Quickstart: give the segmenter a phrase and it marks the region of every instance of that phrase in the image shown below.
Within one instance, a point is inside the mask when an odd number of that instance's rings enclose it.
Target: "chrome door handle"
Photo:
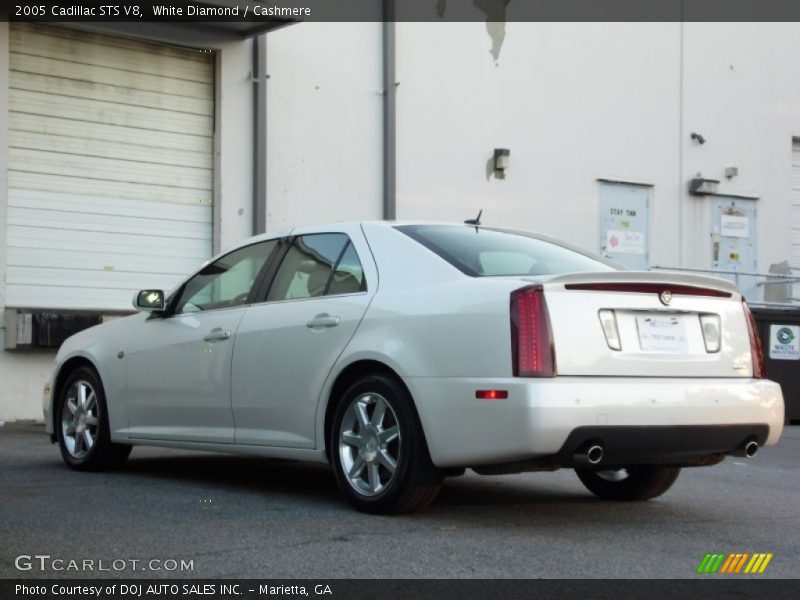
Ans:
[[[216,328],[209,332],[203,339],[208,342],[217,341],[223,341],[228,339],[232,336],[230,330],[225,330],[220,328]]]
[[[307,327],[313,329],[335,327],[340,323],[340,318],[337,316],[332,316],[325,313],[314,316],[314,318],[307,323]]]

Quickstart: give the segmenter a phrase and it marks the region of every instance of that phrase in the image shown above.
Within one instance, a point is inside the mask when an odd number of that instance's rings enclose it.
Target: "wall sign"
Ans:
[[[645,254],[645,234],[641,232],[626,230],[607,230],[607,235],[606,246],[609,251],[614,253],[629,254]]]
[[[725,215],[721,215],[720,230],[721,235],[727,237],[745,238],[749,237],[749,219],[745,216]]]
[[[800,360],[800,326],[790,325],[770,324],[770,335],[769,358],[779,360]]]

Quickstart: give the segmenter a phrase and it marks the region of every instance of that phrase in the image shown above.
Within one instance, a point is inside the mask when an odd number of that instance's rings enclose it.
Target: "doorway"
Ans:
[[[757,273],[756,239],[757,217],[756,200],[722,196],[714,196],[711,201],[711,253],[711,268],[722,272],[718,275],[733,281],[748,300],[756,299],[758,294],[757,277],[735,274],[737,273]]]
[[[649,207],[652,188],[646,185],[600,181],[600,253],[604,256],[636,270],[646,270],[649,266]]]

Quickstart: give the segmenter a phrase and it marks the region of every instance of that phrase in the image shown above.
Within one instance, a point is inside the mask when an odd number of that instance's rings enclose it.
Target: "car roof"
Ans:
[[[361,221],[349,221],[331,222],[299,226],[284,230],[264,233],[242,239],[225,247],[223,254],[238,248],[262,241],[296,235],[301,235],[326,231],[336,232],[349,230],[367,225],[389,228],[406,225],[459,225],[459,223],[449,222],[419,221],[397,221],[375,220],[365,220]]]
[[[296,235],[326,232],[344,232],[366,226],[384,228],[388,229],[405,226],[456,226],[473,227],[473,225],[461,222],[424,220],[364,220],[360,221],[345,221],[324,223],[300,226],[285,230],[265,233],[243,239],[226,247],[220,254],[224,254],[241,247],[262,241]],[[567,247],[571,246],[562,240],[542,233],[495,225],[482,224],[481,227],[512,233],[521,233]]]

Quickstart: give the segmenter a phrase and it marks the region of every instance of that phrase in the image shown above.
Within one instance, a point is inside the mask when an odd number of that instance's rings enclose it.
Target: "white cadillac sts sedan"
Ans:
[[[119,466],[137,444],[249,454],[332,464],[342,494],[359,510],[391,514],[421,508],[435,499],[444,477],[461,474],[466,467],[484,475],[573,468],[587,489],[603,499],[647,500],[667,491],[683,468],[717,464],[728,455],[753,456],[761,445],[775,445],[783,431],[784,407],[780,386],[764,378],[763,356],[751,312],[733,285],[721,279],[674,273],[630,272],[604,259],[540,235],[468,225],[374,222],[311,227],[252,238],[209,262],[166,297],[161,290],[142,290],[133,301],[141,313],[83,331],[67,340],[60,349],[44,398],[47,428],[68,466],[80,471]]]

